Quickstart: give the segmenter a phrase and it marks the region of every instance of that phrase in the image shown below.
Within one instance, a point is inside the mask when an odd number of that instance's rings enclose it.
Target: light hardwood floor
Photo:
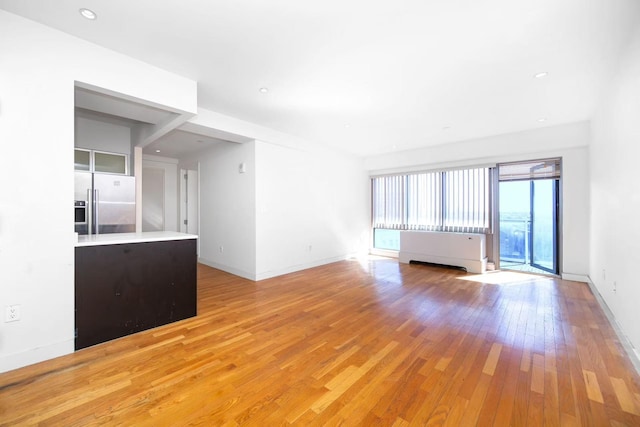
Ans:
[[[373,258],[362,261],[344,261],[255,283],[199,265],[199,313],[197,317],[96,346],[40,364],[0,374],[0,424],[85,425],[101,424],[116,425],[384,425],[523,426],[527,425],[598,426],[640,425],[640,380],[611,327],[586,284],[517,273],[496,273],[480,276],[430,266],[400,265],[394,260]]]

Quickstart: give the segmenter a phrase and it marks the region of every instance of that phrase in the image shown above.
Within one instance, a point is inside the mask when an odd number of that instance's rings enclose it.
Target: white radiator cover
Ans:
[[[486,234],[467,233],[413,231],[400,231],[400,241],[399,262],[406,263],[413,261],[420,261],[466,268],[467,272],[474,273],[485,273],[487,261],[486,252]]]

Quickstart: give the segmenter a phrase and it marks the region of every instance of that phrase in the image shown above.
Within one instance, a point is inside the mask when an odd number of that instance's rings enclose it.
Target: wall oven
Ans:
[[[87,217],[88,213],[87,208],[87,200],[74,200],[75,220],[75,227],[76,233],[86,234],[87,226]]]

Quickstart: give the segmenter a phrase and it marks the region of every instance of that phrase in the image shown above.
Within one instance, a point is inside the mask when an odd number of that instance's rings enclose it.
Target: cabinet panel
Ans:
[[[103,152],[80,148],[74,148],[74,169],[77,171],[82,171],[104,173],[119,174],[128,175],[128,156],[125,154]]]
[[[127,173],[127,158],[125,155],[119,154],[99,152],[95,151],[94,154],[94,172],[108,173],[125,174]]]
[[[91,152],[88,150],[78,149],[74,149],[74,169],[77,171],[91,171]]]
[[[195,316],[197,312],[196,277],[196,239],[187,240],[81,247],[76,247],[75,296],[76,350],[154,327]]]

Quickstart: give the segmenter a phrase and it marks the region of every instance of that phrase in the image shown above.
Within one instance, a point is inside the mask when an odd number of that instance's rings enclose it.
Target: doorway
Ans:
[[[199,231],[199,218],[198,214],[199,210],[198,205],[199,198],[198,185],[198,171],[189,169],[181,169],[180,192],[180,232],[198,235]]]
[[[499,209],[499,269],[512,270],[555,275],[559,274],[559,237],[560,175],[559,159],[517,163],[521,173],[514,174],[513,164],[499,165]]]

